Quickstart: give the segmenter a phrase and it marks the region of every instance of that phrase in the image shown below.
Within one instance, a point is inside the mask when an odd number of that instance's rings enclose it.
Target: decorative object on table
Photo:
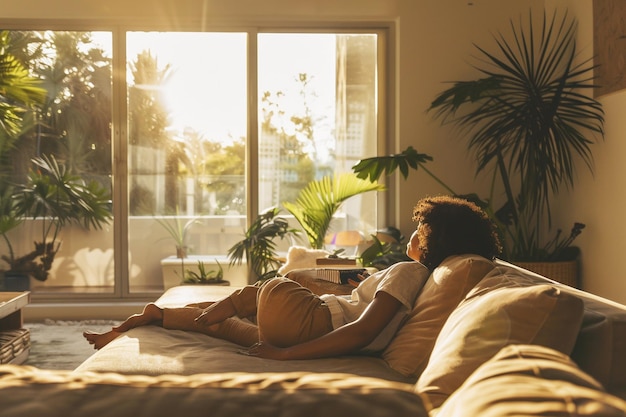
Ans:
[[[357,259],[353,258],[343,258],[336,255],[329,255],[328,257],[320,258],[315,258],[315,262],[317,266],[357,266]]]
[[[289,246],[285,262],[278,270],[281,275],[285,275],[290,271],[296,269],[315,268],[318,264],[318,260],[326,258],[332,254],[324,249],[311,249],[303,246],[295,245]]]
[[[531,15],[526,26],[511,22],[512,36],[508,38],[501,34],[495,37],[498,54],[493,54],[478,46],[483,65],[475,68],[484,76],[476,80],[456,82],[436,97],[429,108],[445,123],[451,123],[459,127],[461,132],[468,134],[468,147],[477,157],[477,173],[493,172],[493,183],[504,189],[505,203],[496,210],[495,186],[486,202],[474,195],[463,196],[480,204],[498,224],[504,246],[503,258],[512,262],[545,261],[572,261],[568,257],[577,253],[569,248],[584,226],[580,223],[574,224],[575,233],[563,237],[558,229],[555,237],[544,244],[546,230],[551,229],[550,199],[564,186],[572,188],[574,184],[574,159],[581,159],[591,171],[592,165],[591,140],[585,134],[603,137],[604,116],[601,103],[584,93],[595,88],[592,76],[593,65],[588,59],[577,64],[576,34],[577,24],[566,15],[558,21],[556,12],[550,20],[544,12],[540,34],[536,30]],[[423,166],[433,158],[410,147],[401,154],[361,161],[353,169],[363,178],[375,179],[384,173],[388,174],[399,168],[405,178],[410,169],[422,168],[453,194],[452,190]]]
[[[368,270],[364,268],[315,268],[314,273],[317,278],[321,279],[337,284],[344,285],[348,284],[352,281],[359,282],[360,280],[358,276],[361,275],[368,276]]]

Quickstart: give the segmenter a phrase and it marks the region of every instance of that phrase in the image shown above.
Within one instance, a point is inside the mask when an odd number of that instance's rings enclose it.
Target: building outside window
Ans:
[[[45,104],[36,110],[8,153],[10,181],[24,182],[34,156],[52,154],[81,179],[97,181],[110,192],[113,222],[102,230],[87,231],[75,225],[63,228],[62,245],[46,282],[33,282],[33,294],[41,298],[137,297],[162,290],[162,260],[176,255],[176,242],[164,225],[187,227],[184,243],[187,253],[223,260],[229,248],[242,237],[247,224],[256,214],[285,201],[294,201],[299,191],[311,181],[349,170],[360,159],[378,154],[381,116],[379,63],[384,32],[376,31],[308,33],[257,31],[180,32],[123,30],[118,29],[95,31],[8,30],[11,50],[48,92]],[[333,230],[358,230],[366,235],[376,230],[379,205],[373,192],[347,200],[332,226]],[[39,224],[28,220],[11,234],[16,251],[24,251]]]

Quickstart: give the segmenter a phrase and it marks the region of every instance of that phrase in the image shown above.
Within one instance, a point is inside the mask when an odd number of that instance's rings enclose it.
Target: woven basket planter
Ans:
[[[577,288],[579,287],[579,271],[578,260],[573,260],[569,261],[549,262],[515,262],[516,265],[541,275],[558,282]]]

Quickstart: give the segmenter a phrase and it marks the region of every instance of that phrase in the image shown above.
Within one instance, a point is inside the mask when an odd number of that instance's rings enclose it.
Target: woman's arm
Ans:
[[[355,352],[371,343],[392,319],[402,305],[399,301],[385,292],[378,292],[373,301],[356,321],[345,325],[321,337],[301,344],[286,348],[278,348],[263,342],[254,345],[243,353],[259,357],[282,360],[301,359],[310,359],[343,355]]]

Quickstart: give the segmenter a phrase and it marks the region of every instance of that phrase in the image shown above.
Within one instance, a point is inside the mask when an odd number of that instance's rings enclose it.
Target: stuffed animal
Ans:
[[[288,251],[287,256],[287,262],[277,271],[282,275],[284,275],[290,271],[295,269],[310,268],[314,268],[318,267],[316,261],[319,258],[324,258],[331,254],[330,252],[320,249],[311,249],[299,246],[291,246]]]

